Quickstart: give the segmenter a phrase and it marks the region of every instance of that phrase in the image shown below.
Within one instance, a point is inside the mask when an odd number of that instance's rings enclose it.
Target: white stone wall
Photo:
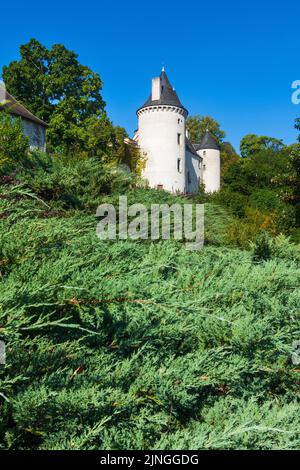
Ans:
[[[201,174],[202,170],[201,166],[202,164],[201,159],[192,153],[187,150],[186,153],[186,179],[187,193],[192,194],[198,192],[199,187],[201,183]]]
[[[34,150],[46,151],[46,144],[45,127],[33,122],[26,119],[22,119],[22,123],[24,131],[24,134],[29,138],[30,142],[30,147],[33,151]]]
[[[148,180],[150,186],[156,188],[160,187],[171,192],[178,192],[182,193],[186,192],[186,184],[185,123],[186,113],[183,109],[172,106],[149,106],[138,111],[139,129],[139,145],[142,152],[147,157],[146,165],[143,173],[143,177]],[[180,141],[177,140],[180,133]]]
[[[221,190],[220,189],[220,151],[215,149],[204,149],[197,152],[203,159],[202,166],[203,164],[202,178],[203,176],[203,182],[205,186],[205,192],[209,193]]]

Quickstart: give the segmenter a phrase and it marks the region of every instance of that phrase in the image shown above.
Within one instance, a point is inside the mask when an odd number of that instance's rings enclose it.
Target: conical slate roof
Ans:
[[[220,148],[215,139],[210,133],[208,130],[207,130],[202,139],[201,143],[196,145],[195,146],[196,150],[209,149],[213,149],[220,150]]]
[[[150,96],[140,109],[151,106],[162,105],[169,105],[178,107],[183,109],[187,112],[181,103],[174,88],[172,86],[164,69],[163,69],[160,75],[160,79],[161,93],[159,100],[152,100],[152,93]]]

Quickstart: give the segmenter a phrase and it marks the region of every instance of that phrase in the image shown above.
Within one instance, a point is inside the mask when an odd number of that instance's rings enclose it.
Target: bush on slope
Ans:
[[[1,219],[0,270],[0,334],[7,344],[7,365],[0,368],[0,447],[14,449],[122,449],[299,448],[299,369],[291,362],[292,342],[299,339],[300,268],[297,250],[282,239],[275,241],[270,261],[253,263],[251,252],[211,245],[198,252],[188,252],[180,242],[171,241],[145,242],[100,242],[95,234],[95,218],[83,212],[72,212],[66,217],[55,215],[50,202],[49,217],[45,218],[43,201],[33,193],[20,195],[24,189],[15,187],[13,196],[10,188],[1,200],[6,215]],[[211,232],[218,232],[216,218],[217,210],[208,205],[214,227]]]

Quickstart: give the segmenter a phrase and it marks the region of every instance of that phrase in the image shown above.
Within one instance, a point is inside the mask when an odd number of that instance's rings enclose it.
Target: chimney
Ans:
[[[160,77],[157,77],[152,79],[152,101],[157,100],[159,100],[161,96],[161,88]]]

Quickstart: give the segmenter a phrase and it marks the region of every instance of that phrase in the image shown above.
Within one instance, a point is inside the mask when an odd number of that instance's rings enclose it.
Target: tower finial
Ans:
[[[165,72],[165,68],[163,64],[162,68],[162,72]]]

